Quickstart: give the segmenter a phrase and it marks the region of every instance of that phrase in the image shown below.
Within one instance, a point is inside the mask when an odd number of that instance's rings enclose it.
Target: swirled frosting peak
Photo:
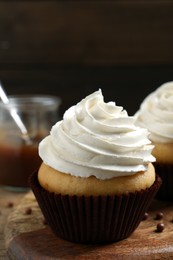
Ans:
[[[150,138],[152,141],[162,143],[173,142],[173,82],[168,82],[162,85],[153,92],[146,97],[142,103],[139,110],[135,115],[137,124],[142,127],[146,127],[149,131],[151,133]]]
[[[80,177],[85,177],[94,176],[99,179],[108,179],[119,176],[125,176],[137,173],[139,171],[146,171],[148,164],[156,159],[151,154],[153,147],[148,138],[148,130],[136,126],[134,125],[135,117],[129,117],[126,111],[121,106],[116,106],[115,102],[104,102],[101,90],[98,90],[84,99],[76,105],[69,108],[65,113],[62,121],[57,122],[52,128],[49,136],[42,140],[39,146],[39,153],[44,163],[57,170],[65,173]]]

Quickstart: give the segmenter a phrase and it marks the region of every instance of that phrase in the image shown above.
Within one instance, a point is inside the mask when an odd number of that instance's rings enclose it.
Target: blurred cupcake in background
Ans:
[[[162,180],[162,186],[157,194],[157,198],[170,201],[173,201],[173,82],[167,82],[159,87],[145,98],[135,116],[137,125],[144,127],[148,129],[150,133],[149,137],[152,142],[155,146],[152,153],[156,160],[154,164],[156,172],[159,174]]]
[[[76,105],[68,109],[65,113],[62,121],[57,122],[52,128],[50,135],[43,139],[39,146],[39,154],[43,161],[39,171],[32,175],[30,181],[30,185],[33,191],[47,222],[55,234],[61,238],[75,242],[84,243],[107,243],[121,240],[129,236],[138,226],[160,186],[160,178],[156,176],[152,163],[156,160],[151,154],[153,147],[148,137],[148,130],[135,125],[135,117],[129,117],[126,111],[121,107],[112,102],[105,103],[102,94],[101,89],[88,96]]]

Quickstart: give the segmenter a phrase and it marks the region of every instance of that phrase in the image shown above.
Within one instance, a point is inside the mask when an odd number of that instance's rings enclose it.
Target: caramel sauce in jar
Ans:
[[[8,105],[0,102],[0,186],[11,190],[18,191],[22,189],[29,188],[29,184],[28,180],[31,173],[39,168],[41,161],[38,152],[38,147],[39,143],[44,137],[48,135],[53,124],[58,121],[58,109],[61,101],[58,97],[41,95],[22,95],[20,96],[10,96]],[[22,135],[23,133],[13,117],[14,112],[16,113],[27,130],[27,135],[29,138],[29,142]]]
[[[28,187],[28,179],[30,175],[33,171],[36,171],[39,167],[41,163],[41,160],[38,154],[38,144],[41,139],[42,139],[41,136],[37,136],[36,138],[32,140],[32,144],[28,145],[22,140],[18,137],[18,143],[15,139],[14,143],[13,140],[8,140],[8,142],[1,142],[0,145],[0,185],[6,186],[21,187]]]

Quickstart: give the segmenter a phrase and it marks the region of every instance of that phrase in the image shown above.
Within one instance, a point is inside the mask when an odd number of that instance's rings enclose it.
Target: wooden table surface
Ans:
[[[12,211],[20,202],[23,197],[24,197],[25,193],[23,192],[14,192],[6,190],[2,188],[0,188],[0,259],[3,260],[8,259],[6,252],[4,236],[4,230],[8,217],[8,216]]]

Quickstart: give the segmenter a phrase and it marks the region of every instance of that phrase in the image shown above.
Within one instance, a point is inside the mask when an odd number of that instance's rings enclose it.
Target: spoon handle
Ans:
[[[25,126],[17,112],[16,109],[12,108],[10,109],[10,113],[16,124],[19,128],[22,134],[23,140],[24,138],[27,144],[31,144],[31,141],[28,135],[28,132]],[[0,83],[0,95],[1,99],[4,104],[9,104],[9,100],[2,86],[1,81]]]

